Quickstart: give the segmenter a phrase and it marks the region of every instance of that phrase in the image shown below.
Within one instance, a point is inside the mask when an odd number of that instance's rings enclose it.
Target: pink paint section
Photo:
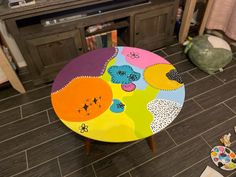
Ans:
[[[122,55],[124,55],[126,59],[126,61],[130,64],[139,68],[144,69],[149,66],[156,64],[170,64],[169,62],[160,56],[148,51],[142,49],[130,47],[124,47],[122,51]]]

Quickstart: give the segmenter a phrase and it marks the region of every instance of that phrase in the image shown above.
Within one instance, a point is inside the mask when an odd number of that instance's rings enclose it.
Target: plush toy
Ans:
[[[217,70],[223,71],[223,67],[224,67],[229,63],[231,62],[232,58],[232,54],[231,49],[227,42],[226,42],[222,39],[215,36],[208,35],[204,35],[202,36],[198,36],[194,38],[190,38],[183,44],[187,47],[185,47],[185,53],[187,53],[191,61],[202,70],[208,73],[209,74],[214,74]]]

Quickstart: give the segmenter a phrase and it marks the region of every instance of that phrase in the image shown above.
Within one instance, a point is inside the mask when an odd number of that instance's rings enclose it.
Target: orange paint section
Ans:
[[[90,78],[83,77],[77,78],[72,80],[67,86],[58,92],[52,93],[51,98],[52,103],[57,116],[66,121],[79,122],[90,120],[98,116],[107,110],[110,106],[112,102],[112,91],[109,85],[103,80],[99,78]]]

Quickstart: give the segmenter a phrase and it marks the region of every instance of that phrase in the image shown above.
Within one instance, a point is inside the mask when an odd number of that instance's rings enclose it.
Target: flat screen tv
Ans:
[[[108,11],[122,8],[132,6],[141,4],[146,3],[150,3],[150,0],[112,0],[110,1],[101,3],[94,5],[92,5],[84,8],[87,10],[88,10],[87,16],[88,15],[94,14],[96,13],[100,13]]]
[[[97,14],[107,12],[109,11],[137,5],[152,2],[149,0],[108,0],[110,1],[105,0],[106,1],[102,0],[96,2],[96,4],[88,5],[84,4],[80,7],[78,7],[71,9],[58,12],[51,13],[37,16],[28,18],[21,20],[16,21],[18,26],[18,27],[22,27],[41,23],[43,26],[47,26],[54,25],[60,23],[64,23],[68,21],[72,21],[83,17]]]

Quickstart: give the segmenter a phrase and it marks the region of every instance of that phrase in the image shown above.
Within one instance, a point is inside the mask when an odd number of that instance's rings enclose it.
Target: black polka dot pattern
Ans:
[[[178,73],[176,69],[173,69],[169,71],[166,75],[168,79],[177,81],[178,83],[182,84],[183,82],[181,77],[179,73]]]

